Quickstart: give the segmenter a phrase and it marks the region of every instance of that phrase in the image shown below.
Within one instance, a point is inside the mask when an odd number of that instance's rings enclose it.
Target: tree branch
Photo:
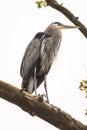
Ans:
[[[45,102],[43,100],[40,95],[40,97],[33,96],[30,94],[24,91],[22,91],[19,89],[9,84],[2,81],[0,81],[0,97],[18,106],[28,113],[33,116],[35,115],[39,117],[53,125],[61,130],[87,130],[87,126],[84,125],[70,116],[69,114],[61,110],[61,109]]]
[[[69,11],[69,10],[62,6],[64,5],[60,4],[55,0],[46,0],[48,6],[50,6],[55,9],[59,11],[63,14],[72,22],[77,26],[80,26],[79,30],[81,31],[83,35],[87,38],[87,29],[78,19],[78,17],[75,17],[74,14]]]

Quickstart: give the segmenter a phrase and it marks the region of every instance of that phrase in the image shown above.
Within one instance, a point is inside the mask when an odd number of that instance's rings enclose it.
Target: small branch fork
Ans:
[[[87,126],[83,125],[82,123],[77,120],[73,118],[67,113],[63,111],[57,107],[54,106],[45,102],[44,101],[39,99],[41,97],[36,96],[32,96],[32,95],[24,91],[22,91],[19,89],[9,84],[2,81],[0,81],[0,97],[18,106],[28,113],[33,116],[35,115],[41,118],[49,123],[53,125],[61,130],[87,130]]]

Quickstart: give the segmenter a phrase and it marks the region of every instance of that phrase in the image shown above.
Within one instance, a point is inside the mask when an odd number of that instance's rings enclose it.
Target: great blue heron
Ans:
[[[47,102],[49,102],[47,90],[46,80],[46,76],[48,73],[53,62],[55,57],[57,54],[58,53],[62,37],[61,30],[61,29],[78,28],[80,27],[76,26],[70,26],[64,25],[58,22],[54,22],[49,25],[44,32],[41,32],[37,33],[33,39],[29,44],[26,49],[22,62],[21,66],[20,73],[23,79],[22,84],[22,89],[32,94],[34,90],[35,91],[36,96],[37,94],[36,90],[42,82],[43,81],[44,81],[44,85],[47,99]]]

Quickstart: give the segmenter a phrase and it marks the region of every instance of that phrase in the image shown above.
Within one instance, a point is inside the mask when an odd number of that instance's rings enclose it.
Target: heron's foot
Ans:
[[[43,102],[43,98],[39,93],[38,96],[38,101]]]
[[[42,95],[38,94],[41,96],[42,96],[43,100],[47,103],[49,103],[49,99],[48,99],[47,95],[43,94]]]
[[[27,91],[27,89],[26,88],[22,88],[20,91],[20,92]]]
[[[48,97],[44,94],[40,94],[42,95],[38,94],[39,101],[42,102],[43,102],[43,101],[48,103],[50,102],[45,99]]]
[[[44,94],[40,94],[42,95],[38,94],[44,98],[45,97],[46,99],[46,95]]]

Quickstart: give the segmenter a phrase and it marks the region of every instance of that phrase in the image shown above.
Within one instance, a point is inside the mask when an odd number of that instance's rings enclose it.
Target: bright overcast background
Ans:
[[[37,8],[34,0],[0,0],[0,79],[7,82],[20,88],[21,84],[20,69],[21,61],[26,47],[29,42],[34,36],[37,32],[42,31],[44,31],[47,26],[51,23],[57,21],[61,22],[64,24],[73,25],[66,17],[59,12],[55,10],[50,7],[39,9]],[[87,123],[87,118],[84,114],[87,107],[87,99],[85,99],[85,93],[81,92],[79,89],[79,82],[83,79],[87,79],[87,43],[86,38],[82,35],[78,29],[72,29],[70,30],[64,30],[63,33],[63,37],[61,47],[58,55],[55,60],[53,65],[47,78],[48,90],[49,95],[50,103],[61,108],[63,110],[67,112],[75,118],[85,124]],[[45,129],[56,130],[56,128],[41,119],[37,117],[32,117],[27,113],[22,110],[18,107],[2,99],[0,99],[0,129],[3,130],[12,130],[10,129],[18,130],[18,129],[22,130],[37,129]],[[78,16],[80,21],[87,26],[87,6],[86,1],[79,0],[73,1],[75,0],[61,0],[58,2],[64,3],[65,8],[66,7],[74,13],[77,18]],[[43,84],[42,84],[38,90],[38,93],[44,93]]]

